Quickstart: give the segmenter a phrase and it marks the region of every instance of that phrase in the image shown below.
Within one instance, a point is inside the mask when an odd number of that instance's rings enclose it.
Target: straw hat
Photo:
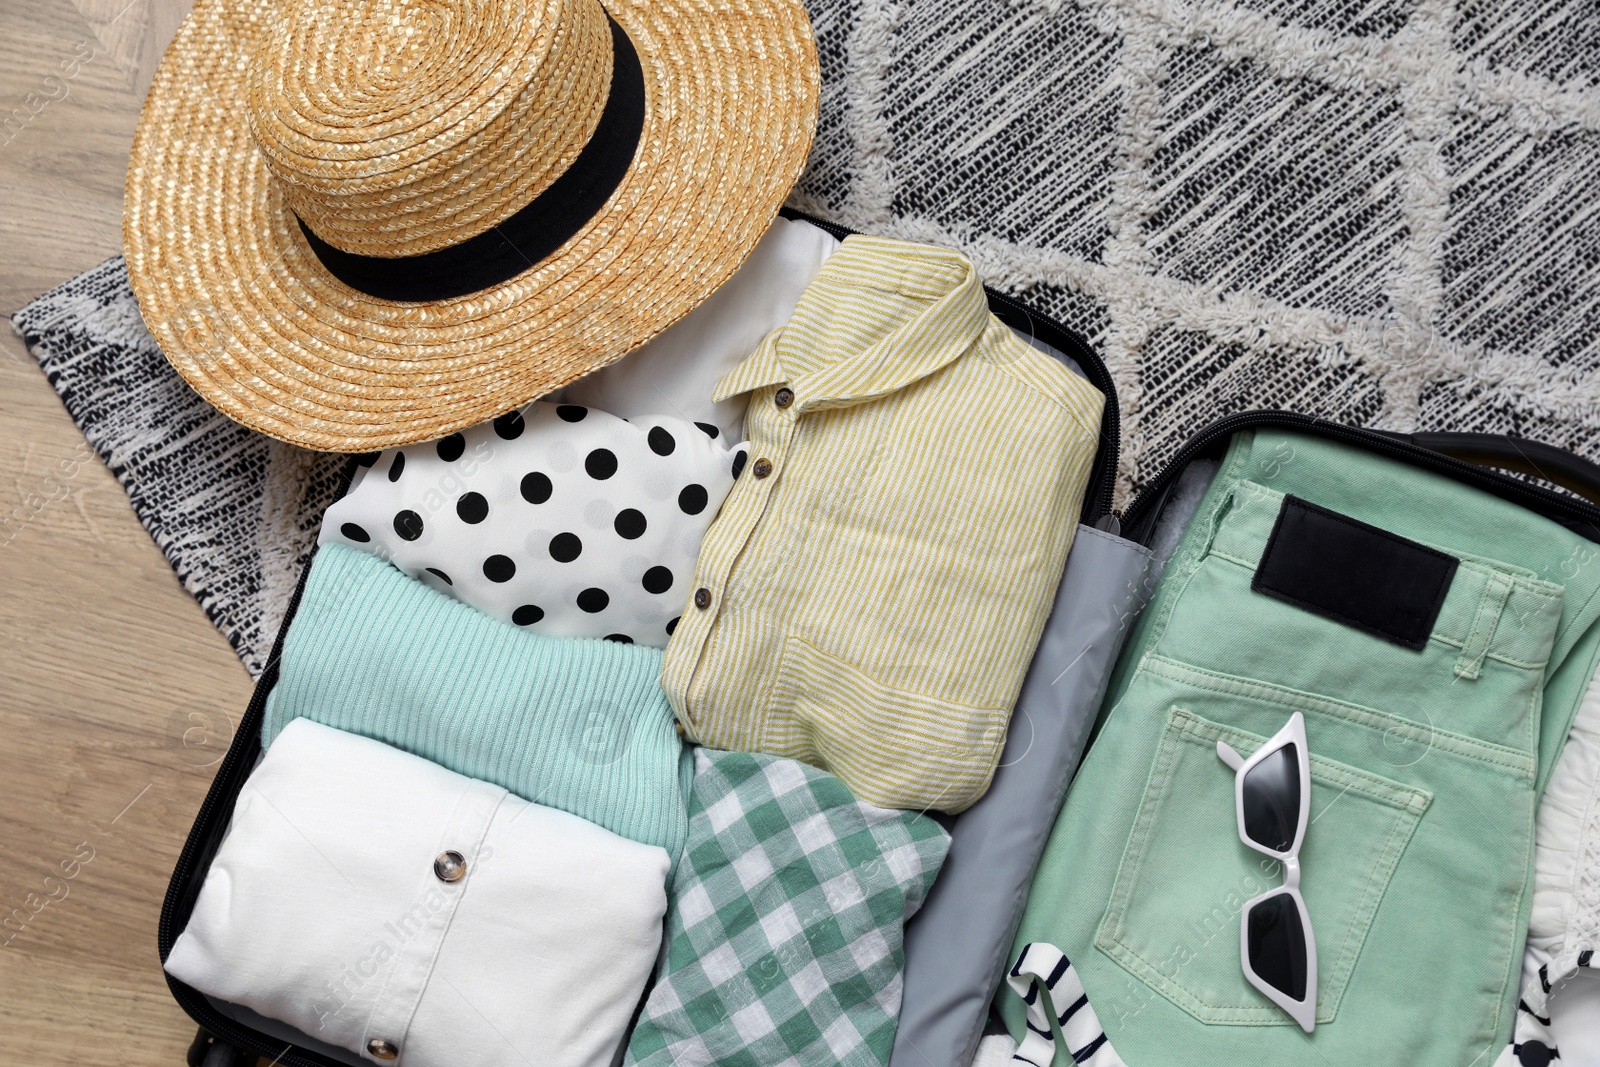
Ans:
[[[511,409],[621,357],[690,311],[733,273],[765,232],[804,164],[815,127],[819,74],[809,21],[798,0],[550,0],[199,0],[161,63],[139,123],[128,168],[124,230],[127,268],[146,323],[172,364],[199,393],[233,419],[282,440],[318,450],[365,451],[436,438]]]

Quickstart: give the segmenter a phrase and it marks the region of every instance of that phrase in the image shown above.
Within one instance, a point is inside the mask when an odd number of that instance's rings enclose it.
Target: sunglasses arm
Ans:
[[[1237,751],[1224,741],[1217,741],[1216,748],[1218,757],[1232,770],[1236,773],[1242,768],[1244,760]]]

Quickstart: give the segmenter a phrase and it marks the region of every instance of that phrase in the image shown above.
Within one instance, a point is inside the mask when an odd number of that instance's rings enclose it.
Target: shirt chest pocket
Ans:
[[[1283,881],[1279,863],[1247,847],[1239,838],[1234,799],[1234,773],[1216,756],[1216,741],[1225,741],[1247,757],[1268,739],[1207,720],[1178,706],[1169,712],[1106,912],[1094,943],[1131,974],[1204,1023],[1244,1025],[1293,1025],[1288,1015],[1262,997],[1243,977],[1240,958],[1240,910],[1244,902]],[[1318,1024],[1332,1021],[1388,883],[1432,798],[1431,794],[1313,754],[1311,758],[1310,824],[1301,853],[1302,890],[1316,939],[1319,964]]]
[[[764,733],[773,751],[820,766],[846,781],[859,798],[886,808],[958,811],[970,805],[986,789],[1005,738],[1008,709],[977,708],[885,685],[861,670],[796,636],[784,641],[782,660],[767,697]]]

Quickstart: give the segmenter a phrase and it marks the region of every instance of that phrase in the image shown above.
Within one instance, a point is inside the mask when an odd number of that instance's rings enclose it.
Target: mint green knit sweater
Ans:
[[[284,644],[279,677],[266,704],[261,743],[267,748],[286,724],[297,716],[385,742],[466,775],[499,785],[523,798],[580,816],[632,840],[663,846],[676,863],[687,835],[687,792],[692,769],[674,729],[673,716],[658,682],[662,653],[655,649],[600,640],[540,636],[505,623],[423,585],[371,554],[330,542],[319,549]]]

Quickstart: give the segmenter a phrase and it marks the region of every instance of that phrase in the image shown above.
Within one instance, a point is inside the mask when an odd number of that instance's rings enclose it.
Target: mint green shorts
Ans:
[[[1491,1062],[1509,1035],[1531,894],[1534,811],[1600,646],[1598,547],[1522,508],[1437,475],[1316,438],[1260,430],[1237,436],[1119,663],[1100,734],[1077,775],[1037,875],[1016,942],[1050,941],[1073,961],[1114,1048],[1138,1067],[1321,1063],[1460,1067]],[[1304,713],[1311,760],[1311,820],[1301,855],[1302,887],[1318,947],[1317,1030],[1308,1036],[1245,981],[1240,967],[1239,912],[1243,901],[1282,882],[1278,864],[1240,842],[1233,806],[1234,774],[1215,755],[1219,739],[1248,756],[1296,711]],[[1459,559],[1417,650],[1252,589],[1252,583],[1287,493]],[[1023,1032],[1022,1001],[1002,993],[1003,1010],[1014,1036]]]

